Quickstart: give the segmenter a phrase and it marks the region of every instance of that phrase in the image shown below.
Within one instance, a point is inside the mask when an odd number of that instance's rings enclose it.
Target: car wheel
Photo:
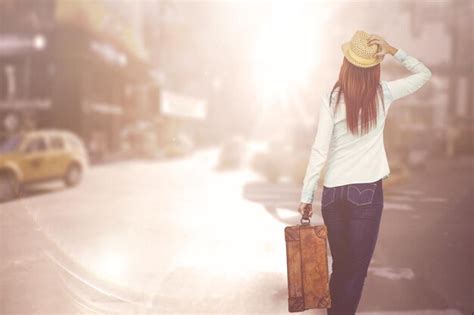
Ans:
[[[64,177],[64,181],[65,185],[70,187],[73,186],[77,185],[81,180],[82,176],[82,171],[81,167],[77,164],[73,164],[68,167],[68,168]]]
[[[19,189],[20,189],[18,180],[16,178],[12,173],[7,173],[5,174],[1,174],[0,179],[0,201],[8,201],[13,199],[19,195]]]

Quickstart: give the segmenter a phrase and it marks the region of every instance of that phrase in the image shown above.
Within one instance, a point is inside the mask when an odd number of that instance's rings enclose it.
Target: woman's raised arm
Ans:
[[[393,56],[400,63],[408,70],[414,74],[395,80],[387,81],[387,85],[392,97],[393,101],[413,93],[419,89],[431,78],[432,74],[429,68],[428,68],[420,61],[414,57],[409,55],[402,49],[398,49]]]

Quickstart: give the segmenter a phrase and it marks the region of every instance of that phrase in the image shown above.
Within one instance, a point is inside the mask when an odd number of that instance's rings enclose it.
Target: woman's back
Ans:
[[[389,177],[390,170],[383,142],[383,132],[387,115],[394,101],[415,92],[425,84],[431,77],[431,72],[424,64],[401,49],[397,50],[393,57],[413,74],[406,77],[391,81],[380,80],[383,94],[379,96],[376,125],[368,133],[361,136],[352,134],[347,126],[346,109],[343,93],[341,93],[339,104],[335,112],[335,106],[337,98],[337,89],[333,94],[329,103],[330,93],[326,93],[322,98],[320,110],[318,129],[312,148],[311,154],[303,184],[301,202],[312,203],[315,187],[319,179],[321,170],[327,159],[327,171],[324,178],[323,185],[327,187],[332,187],[352,183],[364,183],[373,182],[381,178]],[[383,97],[383,101],[379,97]]]
[[[363,135],[355,135],[351,133],[347,126],[346,111],[346,107],[343,96],[341,96],[340,103],[335,114],[332,118],[334,125],[330,140],[327,159],[327,165],[328,165],[323,184],[327,187],[331,187],[338,186],[350,183],[357,183],[372,182],[380,178],[388,176],[390,171],[384,148],[383,137],[387,107],[384,112],[382,101],[378,102],[376,127],[371,128],[369,132]],[[389,100],[388,93],[385,86],[384,93],[384,101],[386,107]],[[334,109],[336,98],[334,94],[331,103],[331,109]],[[329,101],[329,93],[325,97]],[[382,86],[386,85],[381,82]],[[359,127],[361,123],[359,119]]]

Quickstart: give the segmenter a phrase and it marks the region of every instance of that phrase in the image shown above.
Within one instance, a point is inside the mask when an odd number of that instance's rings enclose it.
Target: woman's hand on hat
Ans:
[[[375,34],[371,34],[368,39],[368,45],[370,46],[375,44],[378,45],[378,49],[374,56],[380,59],[381,60],[383,60],[384,56],[388,53],[392,55],[396,52],[396,49],[389,44],[380,36]]]
[[[298,212],[300,212],[303,216],[305,212],[308,213],[308,217],[311,217],[313,213],[312,208],[312,204],[305,203],[301,202],[299,208],[298,207]]]

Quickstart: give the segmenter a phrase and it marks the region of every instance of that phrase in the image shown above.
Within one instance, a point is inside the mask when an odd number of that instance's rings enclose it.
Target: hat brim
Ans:
[[[341,45],[341,49],[344,55],[349,62],[354,65],[358,67],[365,68],[369,68],[378,65],[381,61],[382,60],[377,60],[376,62],[368,64],[363,64],[357,61],[353,58],[352,57],[349,52],[350,44],[350,42],[346,42]]]

